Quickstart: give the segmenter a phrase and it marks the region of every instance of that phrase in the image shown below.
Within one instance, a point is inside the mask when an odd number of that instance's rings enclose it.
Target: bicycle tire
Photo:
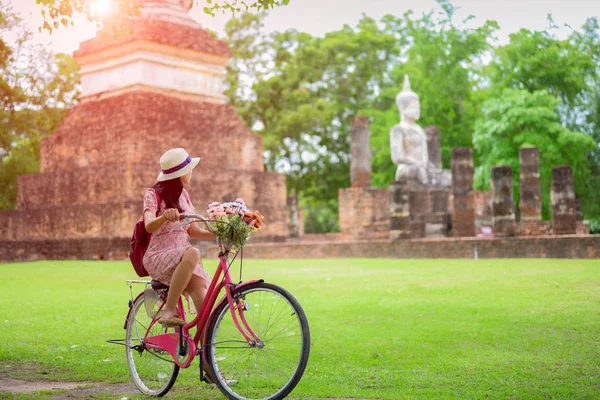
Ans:
[[[152,320],[146,309],[144,300],[145,298],[142,294],[134,302],[127,321],[126,334],[126,354],[129,372],[136,386],[144,395],[156,397],[164,396],[171,389],[175,382],[179,372],[179,366],[175,364],[168,353],[145,349],[143,345],[143,341],[146,335],[147,328]],[[155,324],[150,331],[155,334],[167,332],[160,324]],[[134,346],[140,346],[144,350],[138,351]],[[144,364],[149,364],[152,366],[148,369]]]
[[[256,282],[234,291],[234,298],[241,298],[246,306],[244,313],[251,327],[265,344],[262,348],[249,346],[233,322],[227,301],[222,303],[216,309],[208,326],[205,344],[203,348],[207,363],[216,385],[226,397],[232,400],[258,399],[263,400],[279,400],[285,398],[296,386],[304,373],[310,353],[310,334],[307,317],[297,300],[283,288],[263,282]],[[275,361],[275,366],[270,370],[264,365],[270,361]],[[267,315],[270,310],[275,316],[273,320],[271,314]],[[291,348],[298,345],[298,349]]]

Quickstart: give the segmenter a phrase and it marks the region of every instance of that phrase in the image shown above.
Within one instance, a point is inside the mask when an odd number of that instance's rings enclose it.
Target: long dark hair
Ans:
[[[161,200],[165,201],[166,207],[167,209],[172,208],[176,208],[180,213],[184,211],[179,204],[179,200],[183,189],[183,185],[179,177],[173,179],[157,182],[152,188],[157,192],[161,199]]]

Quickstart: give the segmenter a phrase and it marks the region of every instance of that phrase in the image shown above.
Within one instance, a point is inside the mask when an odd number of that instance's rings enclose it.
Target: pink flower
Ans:
[[[236,198],[235,202],[241,204],[243,206],[247,205],[246,204],[243,199],[239,198]]]
[[[209,208],[213,208],[218,206],[221,204],[218,202],[213,202],[208,205]]]

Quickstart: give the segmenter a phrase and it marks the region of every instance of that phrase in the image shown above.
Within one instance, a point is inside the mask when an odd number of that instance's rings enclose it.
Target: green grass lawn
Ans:
[[[591,399],[600,397],[600,260],[411,260],[320,259],[316,260],[244,260],[244,279],[261,278],[286,288],[297,297],[307,313],[312,335],[311,355],[305,375],[289,398],[316,399],[329,397],[399,399],[422,398],[528,398],[570,398]],[[123,323],[128,308],[129,290],[123,280],[136,278],[128,262],[50,261],[0,265],[2,292],[0,296],[0,374],[21,378],[114,382],[129,382],[123,347],[107,344],[104,340],[124,337]],[[224,399],[217,389],[198,382],[196,360],[190,369],[182,370],[170,398]],[[210,260],[207,270],[212,274],[216,263]]]

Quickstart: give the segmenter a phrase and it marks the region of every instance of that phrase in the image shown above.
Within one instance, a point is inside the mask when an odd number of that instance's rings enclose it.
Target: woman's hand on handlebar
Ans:
[[[166,220],[170,222],[175,222],[180,220],[180,214],[178,210],[173,208],[171,209],[166,209],[163,215]]]

